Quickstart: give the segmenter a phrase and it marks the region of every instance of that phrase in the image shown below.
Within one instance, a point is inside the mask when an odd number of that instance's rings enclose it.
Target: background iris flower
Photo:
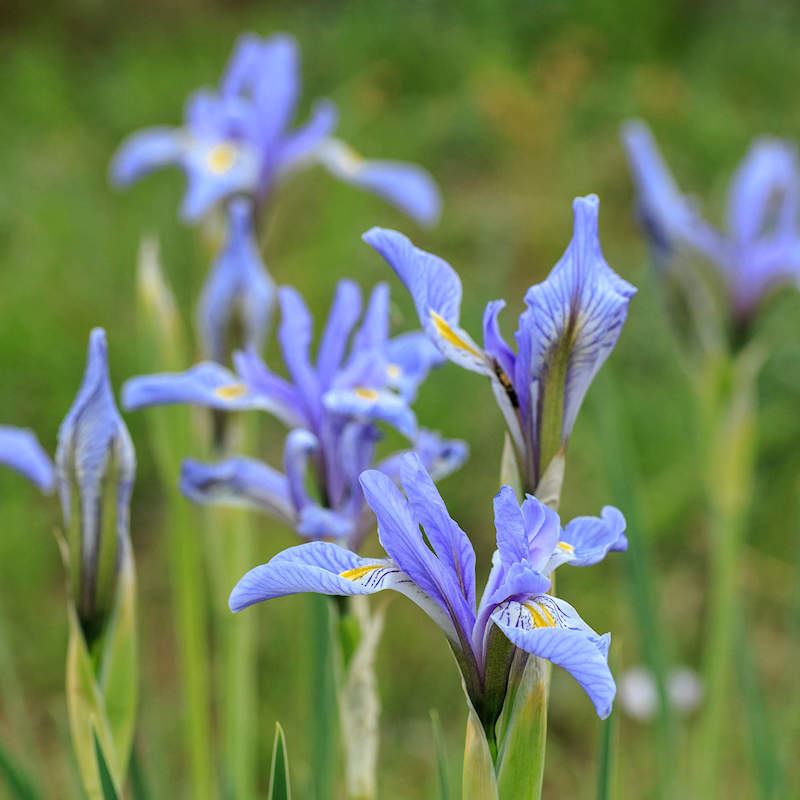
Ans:
[[[489,377],[513,443],[519,469],[526,491],[534,492],[553,457],[566,443],[588,387],[617,341],[635,288],[619,277],[605,262],[598,238],[598,197],[592,195],[574,200],[574,232],[569,246],[546,280],[529,288],[525,297],[526,310],[521,314],[515,335],[518,351],[516,355],[502,338],[497,317],[505,302],[498,299],[487,304],[483,318],[483,349],[459,325],[462,285],[457,273],[442,259],[415,247],[403,234],[374,227],[363,238],[387,260],[411,294],[423,328],[444,356],[464,368]]]
[[[313,592],[330,595],[361,595],[392,589],[405,595],[423,609],[444,631],[460,666],[469,696],[489,736],[502,708],[516,647],[566,668],[588,694],[601,718],[609,715],[616,688],[607,663],[610,635],[599,636],[583,621],[571,605],[547,593],[552,583],[547,576],[560,564],[588,565],[599,562],[609,550],[624,550],[627,546],[623,514],[611,507],[604,508],[602,518],[579,517],[562,529],[557,513],[529,495],[520,507],[511,487],[503,487],[493,501],[497,542],[492,569],[480,601],[476,601],[475,556],[470,539],[451,517],[435,485],[416,454],[403,456],[400,477],[406,498],[386,475],[376,470],[365,471],[360,478],[368,504],[377,517],[379,539],[389,559],[362,558],[332,542],[313,542],[289,548],[246,574],[234,588],[229,603],[234,612],[264,600],[301,592]]]
[[[51,460],[32,431],[11,426],[0,425],[0,463],[18,472],[31,481],[44,493],[50,493],[54,487],[54,474]]]
[[[376,423],[387,423],[409,439],[431,469],[441,477],[461,465],[468,451],[464,442],[443,440],[433,433],[419,430],[411,406],[420,383],[441,357],[420,332],[388,338],[388,287],[381,283],[374,288],[361,321],[361,291],[353,281],[340,281],[313,364],[310,353],[313,320],[301,296],[289,286],[279,289],[281,320],[278,335],[289,380],[273,373],[252,349],[235,353],[236,374],[216,363],[204,362],[183,373],[141,376],[130,379],[123,388],[123,403],[127,409],[174,403],[193,403],[224,411],[260,409],[270,412],[292,429],[285,442],[283,474],[255,460],[237,457],[212,465],[190,460],[184,462],[181,483],[183,491],[196,502],[244,502],[281,518],[306,538],[344,537],[356,549],[371,525],[358,481],[359,474],[375,463],[375,446],[381,435]],[[396,476],[397,460],[391,456],[379,467]],[[318,492],[313,496],[306,490],[308,471]]]
[[[341,179],[379,195],[422,224],[433,224],[440,214],[440,197],[435,182],[425,170],[412,164],[363,159],[332,135],[337,123],[336,107],[329,101],[317,101],[307,122],[299,128],[291,127],[300,92],[299,55],[295,39],[282,33],[264,39],[249,33],[239,39],[217,90],[201,89],[190,96],[185,109],[183,128],[154,127],[133,134],[120,146],[111,164],[111,178],[116,185],[127,186],[155,169],[169,165],[180,166],[188,181],[180,212],[186,221],[197,221],[217,203],[239,193],[251,197],[259,208],[264,204],[276,182],[298,168],[319,162]]]
[[[733,176],[729,188],[725,230],[720,230],[705,221],[695,203],[680,191],[662,156],[648,127],[642,121],[632,121],[623,126],[623,139],[636,188],[639,217],[649,237],[658,261],[667,266],[683,251],[698,255],[713,265],[725,285],[732,315],[738,323],[745,324],[758,309],[769,291],[781,284],[797,284],[800,279],[800,171],[795,146],[785,141],[764,137],[755,140]]]

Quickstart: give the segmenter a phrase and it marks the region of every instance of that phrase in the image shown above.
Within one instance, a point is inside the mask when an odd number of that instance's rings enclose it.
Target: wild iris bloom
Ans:
[[[244,348],[260,349],[268,332],[276,297],[276,287],[260,256],[253,231],[252,202],[243,198],[236,198],[227,206],[227,239],[208,276],[198,306],[198,330],[204,355],[219,363],[224,363],[232,349],[229,339],[236,337]]]
[[[54,487],[54,476],[52,464],[48,456],[43,449],[32,431],[10,426],[0,425],[0,463],[18,472],[35,484],[43,493],[50,493]]]
[[[602,254],[598,237],[598,198],[592,195],[574,200],[574,231],[571,243],[546,280],[529,288],[525,297],[526,309],[520,316],[515,337],[519,351],[515,355],[499,332],[497,317],[505,302],[498,299],[487,304],[483,318],[483,349],[459,325],[462,288],[458,275],[444,260],[415,247],[405,236],[394,231],[374,228],[364,235],[364,240],[376,249],[396,272],[412,295],[422,326],[444,356],[460,366],[489,377],[512,439],[525,489],[534,492],[550,462],[569,437],[583,399],[591,381],[615,345],[627,314],[629,300],[636,290],[610,269]]]
[[[798,228],[800,205],[800,169],[795,148],[786,141],[761,137],[755,141],[735,173],[729,188],[726,232],[717,229],[703,219],[690,198],[682,194],[661,155],[650,131],[644,123],[634,120],[623,127],[623,138],[637,191],[639,216],[649,236],[658,262],[667,263],[682,249],[696,253],[714,265],[725,283],[734,317],[740,322],[746,322],[756,311],[765,295],[775,286],[786,283],[797,283],[800,278],[800,232]]]
[[[183,218],[194,222],[220,201],[235,194],[247,194],[261,207],[275,183],[294,170],[313,163],[321,163],[339,178],[379,195],[422,224],[433,224],[439,216],[440,200],[437,187],[427,172],[419,167],[399,162],[363,160],[332,135],[337,122],[336,108],[328,101],[319,101],[312,110],[310,119],[302,128],[290,128],[300,93],[298,46],[292,37],[281,34],[264,39],[250,33],[239,38],[218,90],[198,90],[188,100],[183,128],[155,127],[135,133],[122,144],[111,164],[111,180],[124,187],[160,166],[178,165],[187,177],[187,188],[181,211]]]
[[[135,474],[135,452],[127,429],[116,407],[108,371],[106,338],[103,329],[91,331],[86,370],[77,396],[59,429],[56,457],[56,479],[71,552],[77,556],[71,565],[78,613],[88,637],[99,631],[110,610],[116,575],[123,561],[131,556],[129,533],[129,506]]]
[[[361,315],[361,294],[357,285],[345,279],[338,284],[336,295],[313,364],[310,355],[313,321],[301,296],[289,286],[279,289],[281,320],[278,333],[289,381],[272,372],[253,350],[235,353],[234,360],[238,375],[212,362],[201,363],[184,373],[142,376],[128,380],[123,389],[123,403],[128,410],[167,403],[193,403],[221,410],[266,409],[292,429],[286,440],[283,474],[253,459],[233,458],[213,466],[189,460],[184,463],[181,485],[186,494],[197,502],[244,501],[289,522],[302,535],[309,538],[345,537],[356,548],[371,525],[358,482],[359,473],[374,464],[375,446],[381,434],[374,423],[385,422],[407,437],[441,476],[458,467],[467,453],[463,443],[439,440],[435,435],[419,430],[410,403],[414,400],[418,386],[440,357],[421,331],[388,338],[388,287],[383,283],[374,288],[360,326],[352,333]],[[318,495],[314,498],[306,489],[306,471],[310,471]],[[388,459],[384,466],[388,475],[396,471],[396,460]]]
[[[368,505],[377,516],[379,539],[389,559],[367,559],[330,542],[313,542],[289,548],[246,574],[235,587],[228,601],[233,612],[263,600],[308,591],[331,595],[361,595],[393,588],[420,606],[444,630],[462,671],[470,698],[489,734],[501,711],[516,647],[566,668],[585,690],[602,719],[609,715],[616,688],[606,660],[611,635],[598,636],[580,617],[571,605],[547,593],[551,585],[548,575],[560,564],[588,565],[599,562],[609,550],[626,550],[625,521],[620,511],[606,506],[602,518],[578,517],[562,529],[558,515],[529,494],[520,508],[512,489],[504,486],[493,500],[497,543],[493,566],[479,603],[476,598],[474,550],[465,532],[452,520],[436,487],[415,453],[403,457],[400,478],[406,498],[386,475],[372,469],[362,473],[361,482]]]

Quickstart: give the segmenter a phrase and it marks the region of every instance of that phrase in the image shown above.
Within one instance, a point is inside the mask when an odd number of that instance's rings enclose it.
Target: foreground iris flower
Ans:
[[[546,280],[531,287],[525,295],[526,310],[521,314],[515,335],[518,351],[515,355],[499,331],[497,316],[506,303],[498,299],[487,304],[483,319],[483,349],[459,325],[462,286],[458,275],[445,261],[414,246],[405,236],[394,231],[374,228],[364,235],[364,240],[376,249],[395,271],[410,292],[424,330],[443,355],[460,366],[489,377],[512,440],[525,489],[534,493],[553,456],[566,444],[587,388],[615,345],[626,317],[629,301],[636,290],[609,267],[602,254],[598,237],[598,198],[592,195],[574,200],[574,231],[571,243]]]
[[[18,472],[32,482],[44,493],[50,493],[54,487],[54,476],[52,463],[33,432],[29,430],[10,426],[0,425],[0,463]]]
[[[198,306],[198,331],[204,355],[219,363],[225,363],[232,349],[231,343],[237,341],[246,349],[260,350],[268,331],[276,298],[276,287],[261,258],[254,235],[252,202],[238,197],[227,206],[227,239],[205,282]]]
[[[337,122],[337,111],[331,102],[321,101],[314,105],[309,122],[299,128],[291,129],[300,90],[298,46],[292,37],[280,34],[264,39],[248,33],[240,38],[217,90],[198,90],[188,100],[183,128],[155,127],[133,134],[120,146],[111,164],[111,178],[117,184],[125,187],[158,167],[178,165],[186,175],[187,187],[181,210],[183,218],[193,222],[208,212],[213,205],[234,194],[250,195],[260,207],[277,181],[302,166],[319,162],[343,180],[377,194],[422,224],[433,224],[439,216],[440,202],[437,186],[426,171],[414,165],[397,162],[364,160],[332,135]]]
[[[637,191],[639,216],[649,236],[658,261],[667,265],[681,250],[696,253],[715,267],[725,284],[734,318],[741,323],[749,320],[770,290],[781,284],[797,284],[800,279],[800,232],[798,228],[800,205],[800,169],[795,148],[787,142],[766,137],[755,140],[730,183],[725,233],[704,220],[690,198],[682,194],[661,155],[650,131],[644,123],[634,120],[623,127],[623,138]]]
[[[135,474],[135,452],[127,429],[116,407],[108,371],[106,338],[103,329],[93,329],[90,336],[86,371],[74,403],[60,426],[56,456],[56,477],[65,525],[72,551],[77,554],[76,562],[71,565],[79,617],[90,640],[107,618],[113,601],[116,575],[125,559],[131,556],[129,533],[129,506]]]
[[[228,602],[234,612],[261,601],[304,591],[343,596],[369,594],[389,588],[404,594],[425,611],[443,630],[459,663],[470,698],[490,738],[503,703],[516,648],[566,668],[589,695],[600,718],[609,716],[616,687],[607,663],[610,635],[599,636],[580,617],[571,605],[547,593],[552,583],[547,576],[560,564],[588,565],[599,562],[609,550],[625,550],[624,518],[617,509],[606,507],[601,518],[578,517],[562,529],[558,515],[529,494],[520,508],[512,489],[503,487],[493,501],[497,542],[493,566],[479,603],[476,598],[474,549],[467,535],[450,516],[433,482],[415,453],[403,457],[400,478],[406,498],[386,475],[376,470],[365,471],[360,478],[368,504],[377,517],[379,537],[388,559],[363,558],[331,542],[314,542],[289,548],[246,574],[235,587]]]
[[[182,488],[196,502],[246,502],[289,522],[302,535],[309,538],[345,537],[356,548],[371,526],[358,481],[359,474],[374,463],[376,441],[381,437],[377,422],[389,424],[409,439],[441,477],[461,465],[467,452],[463,442],[441,440],[435,435],[419,429],[410,404],[431,367],[441,358],[421,331],[388,338],[388,287],[382,283],[374,288],[359,328],[355,329],[361,313],[361,294],[357,284],[344,279],[339,285],[313,364],[310,352],[313,320],[300,294],[286,286],[279,290],[281,318],[278,334],[289,381],[273,373],[253,350],[235,353],[236,374],[213,362],[204,362],[183,373],[142,376],[130,379],[123,388],[123,405],[129,409],[173,403],[192,403],[224,411],[261,409],[273,414],[292,430],[286,440],[283,474],[253,459],[232,458],[214,466],[189,460],[183,465]],[[384,462],[387,475],[397,471],[395,458]],[[307,491],[307,476],[316,487],[316,497]]]

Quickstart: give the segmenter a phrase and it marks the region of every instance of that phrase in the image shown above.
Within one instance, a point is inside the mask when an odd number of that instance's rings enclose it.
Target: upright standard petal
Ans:
[[[59,429],[56,457],[56,476],[65,525],[71,537],[78,537],[75,550],[80,556],[79,563],[73,565],[78,612],[87,629],[102,623],[111,608],[116,571],[129,546],[129,506],[136,466],[134,449],[127,429],[116,408],[109,378],[105,332],[98,328],[90,334],[86,371],[76,398]]]
[[[502,564],[508,569],[515,563],[519,563],[528,560],[530,555],[525,527],[525,522],[514,491],[508,486],[503,486],[493,500],[494,518],[498,551]]]
[[[603,257],[599,242],[597,225],[599,201],[595,194],[574,200],[575,223],[573,237],[564,255],[545,281],[530,288],[524,298],[529,310],[520,317],[520,327],[527,327],[531,331],[530,380],[538,383],[538,393],[552,393],[555,406],[561,410],[560,430],[562,443],[568,438],[588,387],[615,345],[627,314],[628,304],[636,289],[614,273]],[[540,462],[540,469],[548,466]]]
[[[339,281],[317,352],[317,372],[319,376],[320,385],[323,390],[328,388],[340,366],[352,331],[361,314],[361,290],[355,282],[345,279]]]
[[[32,431],[4,425],[0,425],[0,463],[18,472],[31,481],[44,493],[50,493],[54,487],[54,478],[53,467],[49,457],[43,449]]]
[[[423,328],[445,357],[465,368],[490,376],[492,371],[485,354],[468,334],[458,326],[462,293],[461,280],[450,265],[442,259],[414,246],[409,239],[398,232],[375,227],[361,237],[380,253],[404,284],[410,293]]]
[[[275,284],[264,265],[256,244],[253,228],[253,203],[243,198],[237,198],[227,205],[227,240],[206,281],[198,305],[198,330],[204,353],[209,358],[222,364],[227,363],[234,348],[240,347],[257,351],[262,347],[271,322],[276,296]],[[241,331],[241,338],[238,342],[231,338],[236,331]]]
[[[316,154],[320,162],[336,177],[378,195],[422,225],[431,226],[438,221],[441,210],[441,197],[436,183],[427,171],[416,165],[402,162],[364,159],[341,140],[331,137],[322,143]]]

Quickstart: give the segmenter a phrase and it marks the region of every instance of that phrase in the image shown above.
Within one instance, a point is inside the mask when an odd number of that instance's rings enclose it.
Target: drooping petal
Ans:
[[[442,564],[450,569],[454,577],[469,610],[474,616],[476,599],[475,578],[475,552],[467,535],[451,517],[434,483],[416,454],[412,452],[402,458],[400,479],[413,515],[422,526],[429,542]],[[463,604],[459,603],[456,610]]]
[[[149,173],[164,166],[180,164],[187,142],[185,134],[178,129],[170,127],[153,127],[134,133],[124,140],[113,156],[109,171],[111,182],[118,186],[127,186]]]
[[[563,408],[561,430],[562,442],[568,438],[586,392],[593,378],[613,349],[625,320],[630,299],[637,290],[613,272],[604,259],[600,247],[597,224],[599,201],[595,195],[574,200],[575,226],[572,240],[564,255],[545,281],[530,288],[524,298],[529,310],[520,317],[520,325],[532,330],[530,376],[540,384],[539,392],[548,380],[564,380]],[[566,378],[554,377],[550,372],[555,365],[555,373],[564,372]]]
[[[448,263],[439,257],[415,247],[408,238],[395,231],[374,227],[361,238],[378,251],[396,273],[411,294],[423,329],[446,357],[464,368],[486,375],[493,374],[485,354],[468,334],[458,327],[462,290],[460,278]]]
[[[251,201],[238,198],[228,204],[228,223],[227,240],[206,281],[198,305],[198,329],[205,356],[222,364],[226,363],[233,344],[258,351],[262,346],[270,325],[276,298],[275,284],[264,265],[256,244],[253,227],[253,206]],[[229,341],[233,321],[239,322],[242,332],[242,340],[238,343]]]
[[[361,290],[355,282],[346,279],[339,281],[318,349],[316,366],[321,389],[327,389],[340,366],[352,331],[361,313]]]
[[[739,246],[750,244],[765,235],[796,237],[798,232],[798,206],[800,202],[800,172],[795,148],[785,141],[763,137],[754,142],[732,179],[728,200],[727,221],[729,233]]]
[[[320,162],[334,175],[342,180],[372,192],[390,203],[422,225],[430,226],[437,222],[441,211],[441,197],[436,183],[427,171],[416,165],[404,162],[364,159],[341,140],[331,137],[322,143],[316,154]]]
[[[324,407],[332,413],[366,422],[385,422],[410,439],[415,439],[417,430],[416,415],[401,396],[391,391],[374,389],[367,387],[357,387],[353,389],[333,389],[324,395]]]
[[[625,518],[619,510],[611,506],[605,506],[601,512],[601,517],[584,516],[573,519],[564,529],[561,541],[573,549],[573,558],[568,562],[575,566],[585,566],[595,564],[602,560],[609,551],[623,551],[627,549],[627,539],[624,533],[626,526]]]
[[[290,498],[286,477],[262,462],[247,457],[232,457],[221,462],[210,464],[184,458],[181,467],[180,488],[184,495],[196,503],[204,505],[236,505],[257,508],[293,526],[295,518],[295,510]]]
[[[283,409],[269,396],[255,391],[229,370],[214,362],[203,362],[182,373],[164,373],[134,377],[125,382],[122,391],[122,405],[127,410],[136,410],[154,405],[191,404],[204,406],[225,411],[238,411],[259,409],[280,415]]]
[[[304,301],[298,292],[290,287],[284,286],[279,289],[279,298],[281,309],[281,321],[278,331],[278,336],[285,364],[306,409],[307,414],[316,428],[319,426],[322,413],[322,392],[319,378],[310,361],[310,349],[313,333],[313,320]]]
[[[44,493],[50,493],[54,487],[54,475],[52,463],[49,457],[43,449],[32,431],[10,426],[0,425],[0,463],[18,472],[31,481]]]
[[[500,604],[490,618],[503,632],[513,644],[531,654],[548,660],[566,669],[581,686],[592,701],[599,717],[604,720],[610,714],[616,687],[607,662],[609,635],[601,637],[585,624],[570,605],[549,595],[538,595],[523,603],[511,600]]]
[[[354,521],[337,511],[322,506],[315,502],[309,502],[300,510],[296,527],[297,533],[306,538],[314,540],[331,539],[345,539],[351,536],[354,530]]]
[[[439,625],[452,640],[458,641],[451,622],[438,605],[428,597],[393,561],[361,558],[350,551],[329,542],[312,542],[287,549],[276,555],[270,562],[250,570],[237,584],[230,596],[229,605],[232,611],[238,611],[257,602],[287,595],[310,591],[322,594],[345,596],[349,595],[370,594],[390,588],[405,595],[421,608]]]

